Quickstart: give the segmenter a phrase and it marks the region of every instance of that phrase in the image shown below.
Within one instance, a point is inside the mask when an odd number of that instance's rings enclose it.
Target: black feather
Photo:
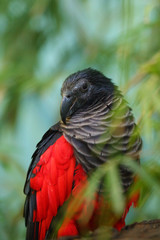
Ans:
[[[139,161],[139,155],[142,145],[142,141],[139,134],[131,109],[116,86],[111,81],[98,71],[90,69],[86,69],[68,77],[64,83],[62,89],[62,93],[68,89],[74,88],[81,78],[87,79],[92,85],[92,93],[84,103],[76,109],[73,115],[68,118],[66,124],[61,123],[61,127],[64,135],[74,148],[77,161],[82,164],[83,167],[88,174],[93,169],[117,156],[126,155],[131,157],[135,160]],[[133,175],[131,171],[129,171],[124,168],[120,172],[123,187],[124,187],[125,192],[133,181]]]
[[[33,222],[33,213],[35,209],[36,211],[36,192],[31,189],[30,186],[30,178],[34,177],[34,175],[32,172],[35,167],[39,161],[40,160],[40,156],[47,150],[49,146],[55,143],[58,138],[62,136],[62,132],[61,132],[59,123],[57,123],[57,124],[53,126],[46,132],[42,138],[42,140],[37,144],[37,148],[32,157],[32,160],[28,170],[27,176],[24,188],[24,193],[27,195],[24,207],[24,212],[25,222],[26,228],[27,226],[26,240],[38,240],[39,223],[37,222]]]
[[[30,178],[34,177],[33,170],[39,161],[41,156],[47,149],[51,145],[63,134],[66,139],[73,147],[76,160],[76,164],[80,163],[88,175],[99,166],[115,157],[124,155],[129,156],[139,163],[139,156],[142,145],[142,141],[133,117],[132,111],[123,97],[121,93],[111,80],[98,71],[89,68],[78,72],[69,76],[64,82],[61,90],[62,96],[68,92],[72,93],[77,102],[74,106],[74,110],[69,114],[67,115],[65,124],[61,121],[49,129],[43,136],[41,141],[37,144],[37,148],[32,157],[32,161],[29,167],[25,184],[24,189],[25,194],[27,195],[24,210],[25,223],[27,227],[27,232],[26,239],[38,240],[38,233],[39,223],[33,221],[33,212],[36,208],[36,194],[30,187]],[[133,181],[134,174],[130,169],[122,165],[119,165],[119,171],[123,188],[126,192]],[[80,86],[80,81],[85,79],[90,87],[88,91],[83,95],[80,89],[76,90],[75,86]],[[52,229],[55,224],[53,220],[48,231],[46,238],[52,236]],[[101,181],[99,185],[103,185]]]

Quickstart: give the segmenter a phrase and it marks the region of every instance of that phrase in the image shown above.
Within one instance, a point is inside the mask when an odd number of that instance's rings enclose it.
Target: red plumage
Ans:
[[[30,188],[36,191],[36,204],[37,208],[34,213],[33,221],[36,221],[41,223],[39,226],[39,232],[40,240],[44,239],[46,232],[49,228],[52,219],[57,213],[58,208],[60,207],[69,196],[72,190],[73,178],[75,167],[75,159],[73,155],[73,149],[71,145],[67,142],[63,136],[62,136],[41,155],[40,160],[34,169],[33,168],[34,177],[30,179]]]
[[[111,80],[98,71],[91,69],[85,69],[69,76],[64,82],[61,90],[62,98],[62,102],[60,111],[61,115],[61,121],[54,125],[46,132],[37,146],[37,148],[32,157],[32,161],[29,167],[25,184],[24,191],[26,195],[24,210],[25,223],[27,228],[26,240],[39,240],[48,239],[51,233],[57,234],[54,230],[55,224],[61,213],[61,206],[69,199],[64,220],[58,232],[58,237],[72,235],[77,235],[90,230],[95,230],[99,225],[98,220],[104,215],[104,220],[102,225],[108,225],[108,215],[111,216],[111,225],[116,227],[119,231],[125,224],[125,218],[132,204],[137,204],[139,193],[134,194],[126,203],[126,208],[120,220],[113,214],[109,204],[98,191],[103,190],[103,179],[100,180],[101,184],[90,202],[86,199],[80,200],[80,196],[82,196],[85,189],[88,185],[87,178],[93,171],[115,157],[126,156],[139,163],[139,155],[141,150],[142,142],[139,132],[135,123],[131,108],[127,104],[118,88],[113,84]],[[124,194],[128,193],[129,188],[135,180],[135,175],[132,170],[122,164],[118,164],[118,168],[121,182]],[[67,215],[74,201],[76,198],[78,207],[72,210],[72,216]]]
[[[43,240],[50,225],[53,217],[57,215],[58,208],[68,199],[71,194],[75,197],[84,186],[87,181],[87,176],[80,164],[76,166],[76,162],[73,151],[73,147],[69,144],[63,136],[62,136],[41,155],[40,160],[34,169],[33,168],[34,177],[30,179],[30,186],[33,191],[36,191],[36,204],[37,208],[34,212],[33,218],[33,222],[39,222],[39,240]],[[58,232],[58,237],[62,236],[73,235],[78,235],[78,230],[76,221],[79,215],[78,214],[70,220],[65,220]],[[124,226],[125,222],[124,222],[126,215],[129,210],[130,206],[138,200],[134,196],[134,199],[129,202],[123,215],[121,220],[114,226],[119,230]],[[96,203],[93,203],[94,207],[97,208]],[[84,203],[81,207],[85,208]]]

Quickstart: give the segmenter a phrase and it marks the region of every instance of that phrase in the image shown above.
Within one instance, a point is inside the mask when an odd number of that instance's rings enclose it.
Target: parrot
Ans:
[[[112,80],[99,71],[91,68],[88,68],[72,74],[66,78],[62,85],[61,92],[62,99],[60,107],[60,115],[61,119],[44,134],[41,140],[37,145],[28,170],[24,188],[24,192],[26,196],[24,207],[24,214],[26,229],[26,240],[38,240],[49,239],[50,232],[54,232],[53,227],[62,208],[70,198],[75,198],[81,191],[86,184],[90,175],[99,168],[117,156],[127,156],[137,163],[140,164],[140,154],[142,147],[142,140],[131,109],[118,87],[112,81]],[[80,222],[81,214],[86,207],[83,203],[77,213],[70,219],[64,219],[56,234],[57,239],[66,236],[78,236],[83,228],[83,223],[84,217]],[[125,195],[135,181],[135,175],[131,169],[120,163],[118,169],[122,188]],[[93,210],[89,218],[88,229],[92,231],[96,229],[96,225],[94,220],[98,216],[99,206],[99,202],[105,202],[105,199],[98,200],[102,192],[97,190],[97,194],[93,202]],[[136,205],[140,194],[136,194],[128,201],[122,217],[112,225],[119,230],[125,226],[125,218],[132,204]],[[87,209],[84,214],[87,216]]]

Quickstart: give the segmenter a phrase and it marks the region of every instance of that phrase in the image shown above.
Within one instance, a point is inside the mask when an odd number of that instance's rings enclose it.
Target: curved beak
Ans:
[[[64,96],[61,103],[61,107],[60,112],[61,118],[64,124],[66,124],[66,118],[71,115],[71,111],[70,111],[74,103],[74,98],[72,97],[68,98],[65,96]]]

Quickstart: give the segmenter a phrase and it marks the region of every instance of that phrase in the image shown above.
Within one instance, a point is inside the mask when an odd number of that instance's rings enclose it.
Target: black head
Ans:
[[[61,91],[62,98],[61,109],[61,117],[63,122],[65,123],[66,119],[66,118],[71,116],[78,110],[82,110],[91,104],[96,100],[97,101],[105,96],[107,97],[109,95],[113,93],[114,89],[114,85],[109,78],[105,77],[102,73],[96,70],[89,68],[84,70],[75,73],[69,76],[64,82]]]

